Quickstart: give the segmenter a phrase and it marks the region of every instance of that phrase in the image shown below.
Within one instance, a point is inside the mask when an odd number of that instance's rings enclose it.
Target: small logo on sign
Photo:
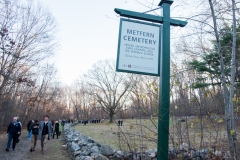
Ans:
[[[128,68],[131,68],[131,65],[129,63]]]

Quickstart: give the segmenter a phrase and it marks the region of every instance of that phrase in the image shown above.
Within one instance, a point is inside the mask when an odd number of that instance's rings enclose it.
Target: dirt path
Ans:
[[[37,142],[37,144],[36,151],[32,152],[30,152],[30,148],[31,142],[30,140],[27,140],[27,133],[25,130],[20,137],[20,141],[16,146],[15,151],[6,152],[5,150],[7,141],[7,136],[5,135],[0,135],[0,160],[69,160],[71,159],[69,156],[67,151],[60,146],[65,142],[60,141],[61,137],[61,135],[59,139],[51,139],[51,140],[47,142],[45,149],[46,150],[45,155],[42,155],[41,152],[40,145],[40,141]]]

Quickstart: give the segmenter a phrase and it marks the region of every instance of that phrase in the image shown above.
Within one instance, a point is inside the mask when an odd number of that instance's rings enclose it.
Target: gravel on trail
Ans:
[[[65,142],[61,141],[61,135],[59,139],[50,139],[46,144],[45,148],[45,152],[44,156],[41,152],[40,142],[38,139],[36,148],[34,152],[30,152],[31,140],[27,140],[27,132],[25,131],[21,134],[20,138],[20,142],[16,145],[15,151],[9,150],[11,151],[7,152],[5,150],[7,142],[7,135],[5,134],[1,134],[0,137],[0,160],[69,160],[71,159],[69,155],[67,150],[61,147],[61,145]]]

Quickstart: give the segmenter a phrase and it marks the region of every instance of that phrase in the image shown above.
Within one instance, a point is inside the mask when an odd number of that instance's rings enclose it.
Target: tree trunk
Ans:
[[[235,141],[233,138],[236,133],[235,132],[234,134],[235,130],[232,130],[234,123],[232,123],[234,119],[233,114],[233,107],[230,108],[230,104],[232,101],[231,97],[229,96],[229,92],[226,85],[226,77],[224,71],[224,65],[222,52],[217,25],[216,18],[214,11],[213,3],[212,0],[209,0],[209,3],[212,16],[213,20],[215,36],[218,50],[219,59],[220,65],[221,77],[223,89],[223,95],[225,111],[225,120],[228,138],[229,149],[232,157],[234,157],[236,154],[236,147],[234,141]],[[231,83],[233,89],[229,89],[233,92],[234,88],[234,83],[235,82]],[[233,13],[235,11],[234,8],[234,4],[232,4],[233,9]],[[232,0],[232,3],[235,3],[234,0]],[[233,77],[231,76],[231,81]],[[235,71],[235,68],[231,68],[234,69]],[[232,64],[233,66],[233,63]],[[235,64],[234,65],[235,67]],[[234,82],[234,79],[233,80]]]
[[[113,115],[114,117],[114,112],[111,110],[110,109],[109,116],[109,122],[112,123],[113,123],[114,118]]]
[[[75,109],[78,122],[80,119],[79,118],[79,114],[78,110],[77,105],[75,105]]]
[[[235,127],[234,120],[235,115],[234,112],[234,104],[233,100],[234,96],[234,86],[235,80],[236,56],[236,26],[235,7],[235,0],[232,0],[233,24],[233,30],[232,34],[233,34],[232,44],[232,48],[231,65],[231,75],[230,82],[229,101],[229,105],[228,109],[229,115],[227,123],[227,125],[229,129],[227,133],[231,143],[229,143],[230,151],[231,155],[236,159],[237,159],[237,140]]]

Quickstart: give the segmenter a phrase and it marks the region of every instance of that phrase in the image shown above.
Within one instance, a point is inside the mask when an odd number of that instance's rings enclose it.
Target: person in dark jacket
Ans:
[[[30,120],[27,125],[28,136],[28,140],[31,140],[31,133],[32,135],[30,128],[30,127],[33,122],[34,121]]]
[[[123,120],[121,118],[120,122],[120,126],[124,125],[123,124]]]
[[[58,140],[59,132],[59,123],[60,122],[56,121],[53,128],[54,128],[54,130],[52,138],[54,139],[54,135],[56,134]]]
[[[87,122],[87,118],[85,121],[84,119],[84,126],[86,126]]]
[[[65,120],[62,120],[61,123],[62,126],[64,126],[66,122]]]
[[[9,125],[7,131],[8,137],[7,148],[4,150],[8,151],[9,151],[9,150],[11,146],[11,140],[12,142],[12,147],[13,151],[14,151],[16,144],[16,143],[18,136],[21,132],[21,126],[17,121],[17,117],[14,117],[12,122]]]
[[[31,146],[30,152],[34,151],[36,146],[36,143],[38,139],[39,129],[39,125],[38,120],[35,120],[33,124],[31,124],[30,129],[32,133]]]

